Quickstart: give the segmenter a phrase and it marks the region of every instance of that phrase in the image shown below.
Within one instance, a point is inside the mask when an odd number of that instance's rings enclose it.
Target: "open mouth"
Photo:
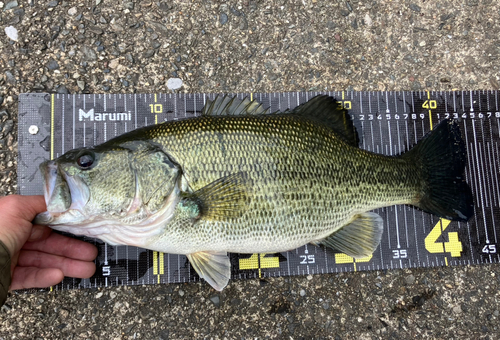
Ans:
[[[43,163],[40,167],[42,174],[44,177],[45,186],[44,195],[47,207],[47,211],[53,213],[60,213],[66,211],[70,208],[72,200],[70,190],[67,183],[61,174],[56,163],[52,161],[48,161]]]
[[[39,166],[44,180],[44,196],[47,207],[47,211],[37,216],[34,222],[38,224],[52,224],[71,223],[81,219],[83,215],[83,209],[89,198],[89,191],[86,185],[81,180],[74,176],[70,176],[53,161],[46,161]]]

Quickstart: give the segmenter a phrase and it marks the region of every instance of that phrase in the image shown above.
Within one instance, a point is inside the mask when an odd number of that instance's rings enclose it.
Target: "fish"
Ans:
[[[387,156],[360,149],[358,133],[348,112],[332,97],[320,95],[293,109],[271,112],[256,101],[220,95],[205,105],[200,116],[143,127],[116,137],[96,146],[72,149],[56,159],[43,162],[39,167],[44,179],[44,195],[48,210],[36,216],[34,222],[61,231],[100,239],[112,245],[129,245],[167,253],[186,255],[192,268],[215,289],[221,291],[231,278],[231,266],[228,253],[277,253],[292,250],[309,243],[327,247],[355,258],[370,256],[379,246],[384,228],[384,220],[372,210],[388,206],[405,204],[449,220],[466,221],[474,214],[473,194],[464,177],[467,156],[459,125],[455,120],[443,120],[406,152],[396,156]]]

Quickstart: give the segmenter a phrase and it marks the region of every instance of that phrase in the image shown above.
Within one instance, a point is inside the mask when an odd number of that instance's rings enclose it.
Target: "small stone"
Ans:
[[[150,57],[154,56],[155,52],[155,50],[151,49],[152,50],[148,50],[144,53],[144,57],[147,58],[152,58]]]
[[[134,8],[134,3],[131,1],[124,1],[123,4],[123,8],[129,10],[133,10]]]
[[[104,46],[98,46],[97,48],[97,52],[102,52],[104,50]]]
[[[225,25],[228,21],[228,17],[226,13],[221,13],[219,19],[221,25]]]
[[[4,136],[10,133],[12,130],[14,124],[13,120],[6,120],[4,124],[2,130],[2,132]]]
[[[421,7],[416,4],[412,3],[409,6],[411,10],[415,11],[416,12],[421,12]]]
[[[182,87],[183,83],[182,79],[178,78],[169,78],[167,81],[167,86],[170,90],[174,90],[178,89]]]
[[[9,10],[18,6],[18,2],[14,0],[15,1],[11,1],[7,3],[4,9],[4,11],[5,11]]]
[[[162,340],[167,340],[171,339],[169,337],[169,330],[167,329],[163,329],[165,330],[161,330],[159,335],[159,339]]]
[[[454,307],[453,308],[453,312],[456,313],[461,313],[462,311],[461,307],[459,305]]]
[[[367,26],[372,26],[373,23],[371,18],[368,13],[367,13],[364,18],[364,21]]]
[[[406,277],[405,280],[406,284],[408,285],[412,285],[415,281],[415,277],[414,275],[410,275]]]
[[[52,8],[57,6],[59,3],[58,1],[54,0],[52,1],[50,1],[47,6]]]
[[[185,292],[182,290],[180,288],[178,292],[179,296],[181,296],[181,297],[185,295]]]
[[[72,16],[76,15],[77,11],[77,8],[75,7],[73,7],[69,9],[68,12],[69,15]]]
[[[48,69],[51,70],[55,70],[59,68],[59,64],[55,60],[51,60],[47,65]]]
[[[7,312],[13,309],[12,308],[10,305],[6,304],[5,304],[3,305],[2,305],[1,309],[3,312]]]
[[[103,91],[110,91],[110,86],[106,85],[102,86]]]
[[[124,87],[128,87],[129,86],[129,82],[127,80],[123,80],[122,83],[122,84]]]
[[[68,89],[65,86],[61,85],[63,86],[59,86],[56,91],[57,93],[62,94],[68,94],[70,93]]]
[[[85,45],[84,44],[81,48],[81,53],[82,51],[84,60],[89,61],[93,61],[97,60],[97,55],[95,51],[91,48]]]
[[[59,312],[59,316],[64,320],[65,319],[69,316],[69,311],[65,309],[61,309]]]
[[[5,75],[7,79],[7,83],[8,82],[12,84],[15,84],[17,81],[15,77],[12,73],[13,72],[7,71],[5,71]]]
[[[210,298],[211,302],[213,303],[215,307],[219,307],[220,305],[220,299],[219,295],[215,295],[211,297]]]
[[[493,88],[493,89],[497,90],[500,89],[500,85],[498,81],[495,77],[491,77],[490,80],[490,84]]]
[[[351,26],[353,29],[357,29],[358,27],[357,19],[356,18],[351,22]]]
[[[312,275],[309,275],[306,277],[308,281],[311,281],[313,279]]]
[[[245,17],[242,17],[241,21],[240,19],[239,29],[242,30],[247,30],[248,28],[248,22]],[[203,30],[200,32],[203,34],[205,34],[205,31]]]
[[[306,295],[306,291],[303,289],[301,289],[299,293],[300,296],[303,297]]]
[[[442,77],[444,78],[440,78],[440,82],[447,83],[448,83],[452,80],[448,77]]]
[[[8,38],[14,41],[18,41],[18,32],[16,28],[12,26],[7,26],[9,27],[5,27],[5,32]]]
[[[131,53],[129,53],[125,54],[125,56],[126,60],[130,62],[130,63],[134,63],[134,59]]]
[[[158,49],[161,45],[158,41],[154,41],[152,44],[152,46],[154,49]]]
[[[82,80],[77,80],[77,84],[81,91],[83,91],[85,89],[85,85],[86,85],[84,81]]]
[[[116,298],[117,294],[116,292],[112,291],[110,293],[110,298],[112,299]]]

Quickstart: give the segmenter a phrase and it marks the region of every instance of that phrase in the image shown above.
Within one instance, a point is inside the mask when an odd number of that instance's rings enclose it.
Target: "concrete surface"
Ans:
[[[16,1],[0,0],[0,115],[2,131],[0,142],[1,194],[16,192],[17,95],[22,92],[97,93],[168,92],[168,78],[181,78],[184,85],[177,91],[196,92],[260,92],[314,90],[398,90],[499,89],[500,5],[494,0],[406,1],[311,0],[291,1],[131,1]],[[418,338],[441,339],[500,339],[499,325],[500,269],[497,265],[345,274],[241,281],[233,280],[222,293],[217,293],[206,284],[165,285],[11,295],[0,313],[0,339],[401,339]],[[18,31],[18,42],[12,41],[4,31],[10,25]],[[9,27],[9,36],[16,37]]]

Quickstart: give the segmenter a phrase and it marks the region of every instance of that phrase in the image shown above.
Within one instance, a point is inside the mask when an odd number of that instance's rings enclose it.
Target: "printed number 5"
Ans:
[[[449,252],[452,257],[460,257],[463,250],[462,245],[458,238],[458,232],[448,232],[448,242],[437,242],[438,238],[442,235],[442,231],[443,231],[447,228],[451,221],[445,219],[441,219],[433,228],[429,234],[425,239],[425,249],[431,253],[442,253]]]

